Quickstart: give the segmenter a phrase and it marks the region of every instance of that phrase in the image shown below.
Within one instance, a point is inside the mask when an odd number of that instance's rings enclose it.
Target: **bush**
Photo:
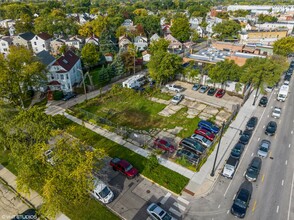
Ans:
[[[35,90],[27,90],[26,95],[28,98],[33,98],[35,92],[33,91]]]
[[[61,100],[63,97],[63,92],[61,91],[53,91],[53,99],[56,100]]]

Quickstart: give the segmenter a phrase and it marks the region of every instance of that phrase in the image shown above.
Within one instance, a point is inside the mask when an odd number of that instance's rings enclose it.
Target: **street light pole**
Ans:
[[[219,140],[217,149],[215,157],[213,167],[210,175],[212,178],[215,174],[215,166],[218,154],[221,141],[224,129],[225,123],[224,121],[222,124],[220,136],[220,139]]]
[[[81,73],[83,85],[85,97],[86,101],[87,99],[87,93],[85,83],[84,77],[83,73],[81,69],[79,69],[77,70]]]

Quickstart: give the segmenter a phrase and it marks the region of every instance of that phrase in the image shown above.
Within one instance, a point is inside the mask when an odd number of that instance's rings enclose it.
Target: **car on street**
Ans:
[[[265,96],[264,96],[260,99],[259,104],[259,106],[266,107],[268,102],[268,98]]]
[[[217,89],[212,87],[212,88],[209,89],[207,93],[207,95],[212,96],[214,96],[215,92],[216,94]]]
[[[215,97],[220,98],[222,98],[224,96],[225,92],[225,90],[224,89],[220,89],[216,92]]]
[[[274,121],[270,121],[267,125],[266,127],[265,134],[271,136],[275,135],[275,133],[277,129],[277,123]]]
[[[261,167],[262,163],[262,160],[258,157],[254,157],[249,165],[249,167],[247,169],[245,176],[248,181],[252,182],[257,180]]]
[[[197,141],[203,145],[204,146],[208,148],[211,147],[212,143],[213,142],[204,137],[198,134],[192,134],[191,138],[195,139]]]
[[[180,103],[181,101],[182,99],[183,101],[184,96],[183,95],[178,93],[179,94],[177,94],[172,98],[171,103],[176,105]]]
[[[215,137],[215,134],[205,129],[203,129],[199,128],[201,129],[197,129],[193,132],[196,134],[202,135],[204,137],[211,141],[213,141]]]
[[[259,146],[258,150],[257,155],[263,158],[266,158],[270,149],[271,143],[270,141],[266,140],[262,140]]]
[[[244,188],[240,187],[239,191],[237,193],[232,206],[231,209],[231,214],[235,216],[240,218],[244,218],[246,214],[247,208],[248,208],[251,197],[251,192],[248,190]]]
[[[280,118],[282,110],[281,112],[281,108],[277,107],[274,107],[274,109],[272,113],[272,117],[276,118]]]
[[[199,160],[199,156],[196,154],[186,149],[182,149],[178,150],[176,155],[178,156],[176,157],[182,157],[188,161],[189,162],[193,164],[198,164]]]
[[[178,85],[172,84],[168,84],[167,83],[166,88],[172,91],[178,92],[182,92],[184,89],[184,88]]]
[[[62,100],[65,101],[67,101],[71,99],[76,97],[76,93],[72,92],[67,93],[65,96],[64,96]]]
[[[238,142],[238,144],[237,142],[231,151],[231,152],[230,156],[236,159],[239,159],[241,156],[244,150],[245,146],[244,144]]]
[[[209,88],[210,87],[204,85],[200,87],[199,92],[201,93],[205,93]]]
[[[290,81],[291,79],[291,75],[285,75],[284,77],[284,81]]]
[[[252,130],[248,130],[246,129],[242,134],[240,138],[239,137],[239,142],[245,145],[246,145],[248,144],[250,139],[252,135]]]
[[[269,93],[273,91],[273,87],[271,86],[267,86],[265,89],[265,91]]]
[[[250,130],[254,130],[257,124],[258,120],[258,118],[254,116],[250,118],[246,125],[246,129]]]
[[[113,158],[110,162],[110,166],[112,166],[113,170],[121,172],[124,175],[128,177],[126,178],[133,178],[137,176],[139,172],[138,171],[138,170],[131,165],[128,161],[118,158]]]
[[[170,214],[158,205],[154,203],[153,203],[148,206],[147,211],[148,215],[154,220],[175,220]]]
[[[154,147],[165,151],[168,152],[172,153],[175,152],[176,148],[176,147],[169,142],[164,139],[158,138],[154,141]]]
[[[21,220],[34,219],[38,219],[38,215],[36,209],[31,208],[26,210],[25,211],[20,214],[19,214],[10,220]],[[5,216],[4,214],[3,216]]]
[[[104,204],[106,204],[110,203],[113,199],[114,198],[114,194],[108,186],[102,181],[96,178],[95,180],[94,178],[94,189],[92,193],[91,191],[92,196],[96,199],[100,201]]]
[[[220,130],[218,126],[217,126],[211,122],[203,120],[201,120],[198,124],[198,128],[200,128],[205,129],[215,134],[217,134],[219,131]]]
[[[193,85],[192,90],[197,91],[201,86],[201,85],[197,83]]]

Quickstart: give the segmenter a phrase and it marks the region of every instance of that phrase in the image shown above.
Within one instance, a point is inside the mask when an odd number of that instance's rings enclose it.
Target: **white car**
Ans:
[[[277,107],[275,107],[272,113],[272,117],[276,118],[280,118],[281,114],[281,108]]]
[[[204,137],[198,134],[192,134],[191,138],[195,139],[197,141],[203,145],[204,146],[208,148],[211,147],[212,143],[211,141]]]
[[[167,83],[166,88],[172,91],[179,92],[181,92],[185,89],[183,87],[173,84],[168,84]]]
[[[158,205],[154,203],[152,203],[152,204],[148,206],[147,211],[147,212],[153,220],[175,220],[171,215],[164,210]]]
[[[110,203],[113,199],[114,198],[114,194],[108,186],[102,181],[96,178],[95,177],[94,184],[94,189],[91,193],[94,197],[95,198],[105,204],[106,204]]]
[[[185,97],[181,94],[177,94],[172,98],[171,103],[176,104],[176,105],[180,103],[179,102]]]

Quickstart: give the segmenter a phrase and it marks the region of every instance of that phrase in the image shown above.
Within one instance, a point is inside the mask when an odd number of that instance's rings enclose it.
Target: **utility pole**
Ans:
[[[87,99],[87,94],[85,82],[83,72],[81,69],[76,69],[81,73],[83,85],[85,97],[86,101]]]

